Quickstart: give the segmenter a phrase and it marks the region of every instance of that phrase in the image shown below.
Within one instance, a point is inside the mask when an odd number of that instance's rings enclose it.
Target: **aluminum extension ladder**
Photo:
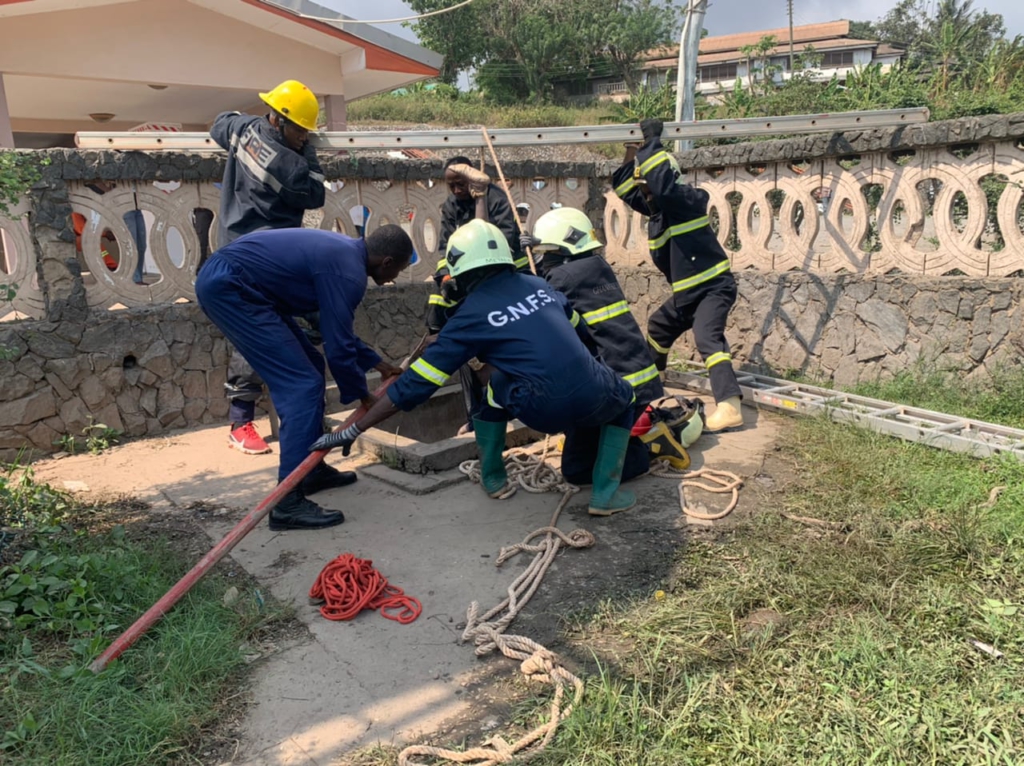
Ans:
[[[1005,454],[1024,460],[1024,430],[936,412],[752,373],[738,371],[737,376],[745,401],[755,403],[759,407],[788,414],[825,416],[837,422],[852,423],[875,432],[949,451],[965,453],[979,458]],[[666,372],[666,383],[710,394],[711,388],[707,372],[700,363],[685,361],[686,370]]]
[[[928,122],[929,110],[923,107],[898,110],[875,110],[838,113],[664,123],[664,140],[685,140],[841,132],[848,130],[894,127]],[[487,147],[482,129],[324,132],[310,134],[310,142],[319,150],[338,150],[467,149]],[[641,139],[638,124],[563,127],[498,129],[487,131],[494,147],[607,143],[618,143]],[[76,146],[81,149],[137,150],[146,151],[222,151],[208,133],[190,132],[78,132],[75,136]]]

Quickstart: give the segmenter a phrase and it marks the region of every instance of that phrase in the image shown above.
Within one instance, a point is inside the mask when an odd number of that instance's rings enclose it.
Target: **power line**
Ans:
[[[456,5],[424,13],[406,17],[378,20],[371,20],[330,17],[326,17],[297,13],[292,9],[270,0],[261,0],[265,3],[286,10],[291,14],[303,19],[319,21],[334,24],[346,25],[351,24],[383,24],[398,23],[417,20],[447,13],[468,5],[475,0],[464,0]]]

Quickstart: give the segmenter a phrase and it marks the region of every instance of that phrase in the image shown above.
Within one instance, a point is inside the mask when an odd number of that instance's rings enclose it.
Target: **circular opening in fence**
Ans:
[[[426,218],[423,223],[422,232],[424,243],[428,251],[433,253],[437,251],[438,239],[435,225],[432,219]]]
[[[131,355],[128,355],[124,357],[122,364],[123,369],[127,370],[135,368],[137,365],[137,360],[135,356]]]
[[[7,233],[0,226],[0,274],[9,275],[14,273],[18,266],[18,259],[19,255],[17,249],[13,236]]]
[[[170,259],[174,266],[179,269],[183,267],[185,261],[186,249],[185,241],[179,230],[174,226],[170,226],[167,231],[167,248]]]

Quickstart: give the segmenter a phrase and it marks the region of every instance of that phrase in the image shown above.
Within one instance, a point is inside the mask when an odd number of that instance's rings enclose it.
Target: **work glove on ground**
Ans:
[[[352,445],[362,432],[357,425],[353,424],[340,432],[326,434],[318,439],[310,446],[309,451],[312,452],[323,450],[330,450],[338,447],[342,447],[342,454],[346,457],[350,455]]]
[[[655,139],[660,139],[664,128],[664,124],[662,120],[654,118],[643,120],[640,124],[641,131],[646,144]]]

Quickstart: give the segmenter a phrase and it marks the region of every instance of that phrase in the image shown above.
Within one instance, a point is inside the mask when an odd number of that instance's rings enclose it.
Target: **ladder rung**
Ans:
[[[899,110],[874,110],[829,114],[791,115],[766,118],[749,118],[665,123],[663,139],[684,140],[829,132],[888,127],[927,122],[929,112],[925,107]],[[440,148],[457,149],[487,148],[482,130],[459,130],[327,132],[311,134],[310,141],[316,148],[324,150],[436,149]],[[488,133],[494,147],[600,143],[619,143],[642,138],[638,124],[497,129]],[[221,151],[207,133],[95,132],[78,132],[75,138],[77,148],[98,149],[186,151]]]

